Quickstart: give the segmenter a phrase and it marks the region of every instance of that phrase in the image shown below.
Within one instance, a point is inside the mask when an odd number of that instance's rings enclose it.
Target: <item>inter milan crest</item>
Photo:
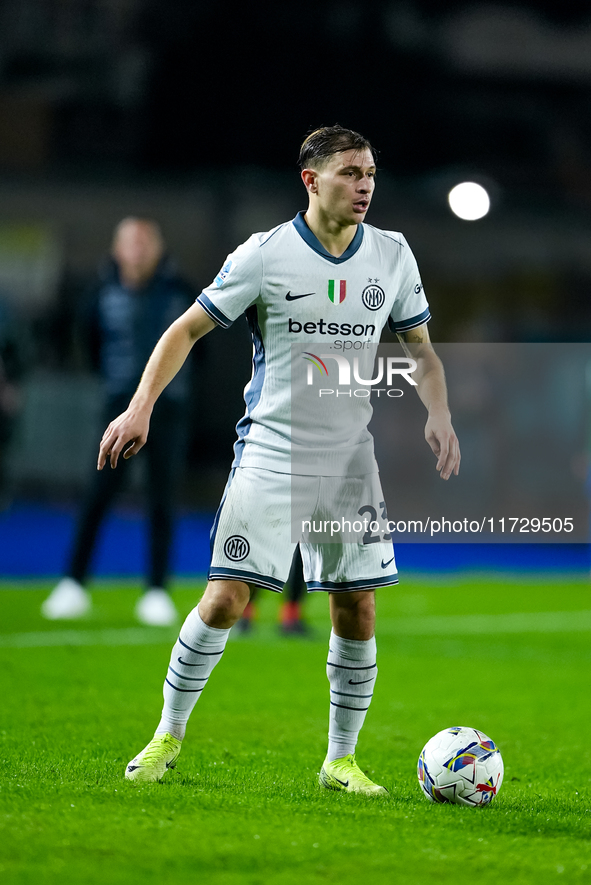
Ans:
[[[365,307],[372,311],[377,311],[382,307],[385,301],[385,293],[383,289],[375,283],[378,281],[365,287],[362,293],[362,301]]]
[[[328,297],[331,302],[335,304],[340,304],[346,299],[346,280],[328,280]]]
[[[245,538],[239,535],[234,535],[227,539],[224,545],[224,553],[227,558],[235,562],[241,561],[246,558],[250,550],[248,542]]]

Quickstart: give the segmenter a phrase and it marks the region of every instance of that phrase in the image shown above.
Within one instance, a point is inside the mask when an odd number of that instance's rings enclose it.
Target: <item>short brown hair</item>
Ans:
[[[318,168],[324,165],[333,154],[353,150],[370,150],[375,163],[377,159],[376,151],[365,137],[354,131],[335,124],[334,126],[322,127],[311,132],[301,145],[299,157],[299,164],[301,168]]]

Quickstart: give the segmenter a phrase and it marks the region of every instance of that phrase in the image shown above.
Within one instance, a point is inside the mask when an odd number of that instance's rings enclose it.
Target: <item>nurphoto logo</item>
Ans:
[[[330,395],[343,396],[370,397],[372,387],[378,396],[384,391],[387,396],[396,398],[403,395],[403,391],[393,387],[394,378],[398,379],[403,378],[410,386],[417,386],[417,382],[411,377],[417,366],[415,359],[404,357],[378,357],[377,362],[377,375],[373,378],[365,379],[360,376],[359,357],[353,357],[352,373],[354,381],[364,387],[351,390],[351,364],[349,358],[332,353],[323,353],[319,355],[306,351],[302,355],[309,364],[307,368],[307,386],[314,386],[315,367],[323,378],[335,374],[335,367],[331,363],[332,374],[325,361],[332,360],[336,363],[336,384],[349,390],[339,390],[324,388],[319,389],[319,397]],[[376,387],[385,380],[386,387]]]

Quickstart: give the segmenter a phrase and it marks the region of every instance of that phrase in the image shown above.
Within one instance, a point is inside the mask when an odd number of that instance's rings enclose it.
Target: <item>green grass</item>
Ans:
[[[580,615],[560,615],[561,630],[547,630],[534,618],[507,625],[501,616],[514,612],[590,612],[591,601],[588,581],[519,581],[509,578],[456,577],[438,581],[414,578],[378,595],[379,674],[376,694],[357,748],[360,765],[392,791],[390,797],[375,799],[332,793],[317,787],[317,773],[325,752],[328,700],[325,668],[328,626],[326,597],[314,593],[307,604],[315,635],[310,639],[280,639],[275,626],[278,599],[263,594],[254,635],[232,640],[192,718],[178,766],[162,783],[138,788],[122,779],[125,764],[150,738],[161,708],[161,687],[174,632],[137,629],[129,633],[136,590],[129,586],[97,585],[93,615],[78,624],[47,624],[38,614],[49,584],[0,585],[0,880],[4,883],[171,883],[201,881],[215,885],[425,882],[543,883],[591,881],[591,761],[589,737],[590,620]],[[499,797],[483,809],[431,805],[421,794],[416,779],[416,759],[425,741],[441,728],[458,724],[478,726],[500,745],[505,763],[505,781]],[[200,589],[186,586],[175,591],[183,615],[193,607]],[[48,633],[63,644],[63,631],[91,644],[42,645]]]

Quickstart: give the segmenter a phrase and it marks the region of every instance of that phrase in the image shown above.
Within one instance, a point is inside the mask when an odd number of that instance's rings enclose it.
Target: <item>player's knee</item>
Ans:
[[[373,591],[369,590],[367,591],[357,591],[344,593],[340,595],[335,595],[335,601],[339,607],[344,609],[361,617],[373,616],[375,611],[375,595]]]
[[[373,591],[357,591],[350,593],[332,594],[331,607],[333,622],[337,634],[345,638],[358,639],[368,639],[373,636],[375,623],[375,595]]]
[[[238,581],[215,580],[209,582],[205,592],[199,604],[200,615],[205,622],[211,626],[229,627],[240,618],[244,609],[250,598],[250,591],[248,585]]]

